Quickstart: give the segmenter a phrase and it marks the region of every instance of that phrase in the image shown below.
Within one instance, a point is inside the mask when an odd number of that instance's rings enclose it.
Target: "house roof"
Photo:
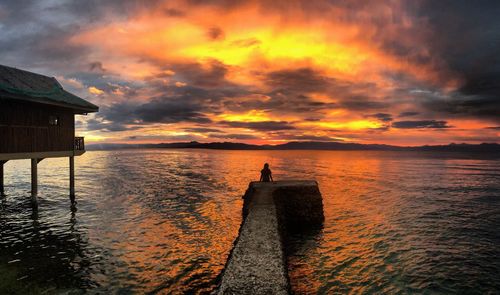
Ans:
[[[97,112],[99,107],[83,99],[64,90],[63,88],[55,78],[42,75],[2,65],[0,65],[0,98],[27,101],[58,106],[72,109],[76,113],[82,113]]]

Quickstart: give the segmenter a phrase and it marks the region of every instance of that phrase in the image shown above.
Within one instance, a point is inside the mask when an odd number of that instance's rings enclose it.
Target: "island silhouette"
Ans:
[[[500,144],[494,143],[469,144],[461,143],[459,144],[453,143],[446,145],[403,146],[399,146],[380,144],[364,144],[354,143],[332,142],[300,141],[300,142],[294,141],[282,144],[274,145],[258,145],[242,143],[226,142],[220,142],[202,143],[195,141],[189,142],[164,143],[152,144],[115,144],[111,143],[97,144],[91,144],[87,146],[87,150],[109,150],[122,149],[145,148],[172,148],[183,149],[187,148],[200,149],[238,150],[357,150],[390,151],[426,151],[449,152],[468,152],[491,153],[500,153]]]

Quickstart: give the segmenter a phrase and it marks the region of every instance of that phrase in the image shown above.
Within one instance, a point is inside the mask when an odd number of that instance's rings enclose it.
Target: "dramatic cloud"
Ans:
[[[493,122],[500,123],[500,93],[497,97],[489,96],[457,97],[453,99],[446,98],[444,99],[439,98],[426,100],[423,104],[428,110],[428,112],[435,112],[446,115],[450,117],[466,118],[485,119]]]
[[[271,72],[266,75],[266,83],[275,88],[282,90],[290,91],[307,93],[316,92],[322,92],[328,88],[330,84],[327,77],[321,76],[320,74],[309,68],[303,68],[295,70],[290,70],[290,69]]]
[[[323,136],[305,135],[294,135],[290,136],[291,141],[292,140],[307,141],[319,141],[323,142],[338,141],[343,141],[342,139],[330,137],[328,136]]]
[[[419,112],[407,111],[406,112],[402,112],[397,116],[400,117],[409,117],[419,115]]]
[[[272,121],[250,122],[245,122],[227,121],[223,121],[219,123],[230,127],[239,128],[251,129],[259,131],[267,131],[284,130],[288,130],[295,129],[295,127],[289,123],[284,121]]]
[[[187,132],[198,133],[222,133],[222,131],[218,129],[211,128],[195,127],[193,128],[186,128],[183,130]]]
[[[389,122],[393,120],[392,116],[391,114],[383,113],[377,113],[375,114],[369,115],[366,117],[370,117],[375,118],[383,122]]]
[[[210,138],[219,139],[228,139],[245,140],[249,140],[260,139],[257,136],[249,134],[228,134],[220,133],[222,134],[214,133],[213,134],[209,134]]]
[[[66,89],[100,106],[100,113],[78,118],[78,132],[90,142],[152,142],[186,140],[210,141],[215,140],[241,141],[253,143],[274,143],[294,140],[337,141],[410,145],[461,142],[499,141],[500,101],[500,3],[496,1],[410,0],[371,1],[289,0],[264,1],[188,0],[116,0],[98,1],[4,0],[0,4],[0,55],[4,64],[56,77]]]
[[[448,128],[451,126],[448,126],[446,121],[427,120],[423,120],[421,121],[400,121],[394,122],[392,123],[392,127],[396,128],[409,129],[432,128]]]

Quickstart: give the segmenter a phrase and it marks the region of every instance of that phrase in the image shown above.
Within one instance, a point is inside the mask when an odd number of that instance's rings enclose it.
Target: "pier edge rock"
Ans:
[[[317,181],[301,180],[267,182],[251,182],[243,197],[244,201],[242,211],[242,223],[224,268],[219,277],[219,285],[213,294],[289,294],[291,290],[288,276],[285,250],[286,246],[286,230],[297,228],[316,228],[322,226],[324,219],[322,198]]]
[[[273,192],[273,197],[280,216],[282,215],[282,219],[286,224],[287,229],[302,228],[311,228],[323,226],[324,217],[322,197],[317,182],[314,183],[317,185],[299,186],[286,186],[280,187]]]

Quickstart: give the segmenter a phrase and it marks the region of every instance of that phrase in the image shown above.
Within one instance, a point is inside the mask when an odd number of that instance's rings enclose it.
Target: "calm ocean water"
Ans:
[[[241,219],[242,196],[249,181],[258,179],[262,163],[269,162],[276,180],[296,178],[318,179],[324,200],[326,221],[322,229],[314,232],[293,234],[290,238],[288,263],[293,290],[298,293],[500,293],[500,159],[474,155],[390,152],[157,150],[126,150],[118,151],[89,152],[76,159],[78,212],[71,212],[68,197],[68,159],[46,159],[39,164],[39,210],[33,213],[29,201],[30,173],[29,160],[10,161],[5,166],[7,197],[0,200],[0,293],[79,293],[85,290],[92,292],[137,293],[156,291],[163,293],[207,292],[213,289],[237,234]]]

